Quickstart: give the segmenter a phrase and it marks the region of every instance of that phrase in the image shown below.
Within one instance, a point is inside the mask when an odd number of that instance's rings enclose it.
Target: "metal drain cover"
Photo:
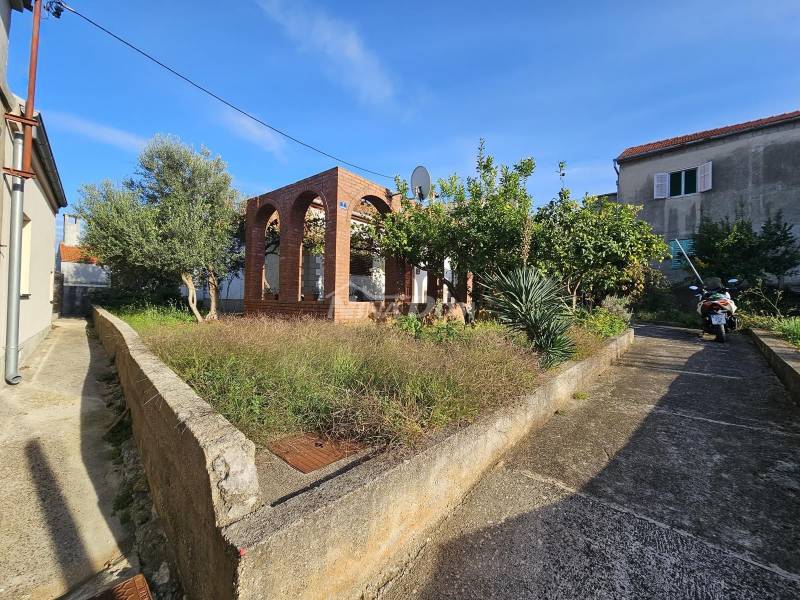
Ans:
[[[306,433],[275,440],[267,445],[268,449],[292,467],[304,473],[308,473],[324,467],[358,452],[364,448],[355,442],[345,441],[329,440],[310,433]]]
[[[143,575],[139,574],[91,598],[91,600],[153,600],[146,581]]]

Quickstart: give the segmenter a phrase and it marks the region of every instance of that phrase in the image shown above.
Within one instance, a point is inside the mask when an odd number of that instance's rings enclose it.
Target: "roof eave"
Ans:
[[[38,113],[36,117],[40,124],[36,127],[35,144],[50,183],[57,203],[59,208],[65,208],[67,205],[67,199],[46,130],[42,114]]]
[[[12,9],[22,12],[24,9],[31,10],[33,9],[33,5],[32,0],[11,0],[10,3]]]
[[[738,135],[785,124],[797,121],[800,121],[800,115],[750,128],[717,134],[695,140],[692,140],[678,144],[634,154],[624,157],[624,152],[615,159],[617,163],[620,163],[642,158],[646,158],[654,155],[672,151],[686,147],[732,136]]]

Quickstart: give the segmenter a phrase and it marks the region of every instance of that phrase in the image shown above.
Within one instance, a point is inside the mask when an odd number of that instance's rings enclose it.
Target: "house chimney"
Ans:
[[[64,236],[63,241],[65,245],[72,246],[78,246],[80,243],[81,223],[77,216],[65,214],[64,217]]]

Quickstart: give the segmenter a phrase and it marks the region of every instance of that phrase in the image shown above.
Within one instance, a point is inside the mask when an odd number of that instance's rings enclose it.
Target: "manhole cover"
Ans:
[[[363,447],[355,442],[327,440],[316,435],[308,433],[279,439],[268,444],[269,450],[293,467],[303,473],[308,473],[324,467],[355,453],[359,452]]]
[[[145,579],[143,575],[139,574],[111,588],[92,598],[91,600],[153,600]]]

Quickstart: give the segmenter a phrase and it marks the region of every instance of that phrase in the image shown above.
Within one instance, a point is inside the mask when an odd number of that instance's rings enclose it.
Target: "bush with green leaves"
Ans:
[[[397,328],[418,340],[442,343],[454,341],[465,337],[465,328],[463,324],[459,324],[451,321],[437,321],[429,325],[425,325],[419,317],[415,314],[397,316],[394,323]]]
[[[598,307],[590,311],[582,311],[578,313],[578,320],[581,326],[591,332],[604,338],[609,338],[622,334],[628,327],[630,315],[628,312],[628,320],[619,314],[611,311],[604,307]]]
[[[626,297],[621,297],[614,295],[609,295],[601,302],[601,308],[622,320],[625,324],[629,324],[631,320],[632,314],[629,308],[630,304],[630,299]]]
[[[499,321],[514,330],[525,333],[531,346],[541,353],[541,366],[548,368],[571,358],[575,352],[575,345],[568,333],[573,321],[572,313],[569,309],[561,285],[532,267],[524,267],[505,272],[498,272],[487,277],[485,284],[486,289],[485,296],[487,304]]]

